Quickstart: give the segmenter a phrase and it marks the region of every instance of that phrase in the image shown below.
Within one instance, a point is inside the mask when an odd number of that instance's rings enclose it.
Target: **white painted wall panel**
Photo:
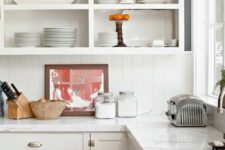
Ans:
[[[138,101],[138,109],[140,113],[148,111],[152,109],[157,111],[166,110],[166,100],[175,94],[188,93],[192,93],[192,83],[193,79],[192,74],[192,54],[187,54],[185,55],[157,56],[81,56],[0,56],[0,79],[15,83],[27,96],[32,101],[44,96],[44,64],[89,64],[87,63],[99,64],[104,63],[109,65],[109,84],[110,90],[116,94],[122,90],[130,90],[135,91]]]

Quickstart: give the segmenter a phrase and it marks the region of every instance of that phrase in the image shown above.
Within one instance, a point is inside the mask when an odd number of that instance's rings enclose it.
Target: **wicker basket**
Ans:
[[[31,107],[32,110],[36,118],[42,120],[49,120],[58,119],[61,115],[64,109],[65,109],[66,103],[67,102],[60,100],[56,100],[58,101],[48,101],[43,103],[37,102],[38,101],[32,102],[30,103]]]

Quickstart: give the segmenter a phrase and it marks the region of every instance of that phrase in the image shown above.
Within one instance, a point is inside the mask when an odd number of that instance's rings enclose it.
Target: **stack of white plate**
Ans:
[[[139,3],[170,3],[170,0],[139,0]]]
[[[75,1],[73,0],[15,0],[13,1],[17,4],[61,4],[72,3]]]
[[[45,28],[44,31],[44,45],[48,47],[75,47],[77,46],[77,42],[78,30],[77,28],[67,28],[63,27],[61,28]]]
[[[15,33],[15,45],[18,47],[37,47],[41,45],[40,34],[38,33]]]
[[[98,38],[95,43],[96,46],[99,47],[112,47],[116,45],[117,45],[117,36],[116,32],[101,32],[99,33],[98,34]]]
[[[101,4],[117,4],[121,1],[119,0],[96,0],[96,3]]]

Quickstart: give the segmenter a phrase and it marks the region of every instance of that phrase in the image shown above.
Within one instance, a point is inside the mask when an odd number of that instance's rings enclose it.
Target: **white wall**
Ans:
[[[39,98],[44,96],[44,64],[86,64],[93,63],[100,64],[102,63],[109,64],[109,83],[110,91],[117,93],[122,90],[134,90],[138,98],[138,104],[139,112],[145,112],[151,110],[160,111],[166,109],[166,102],[168,98],[174,95],[184,93],[192,93],[193,70],[192,65],[192,54],[186,54],[184,55],[156,56],[0,56],[0,79],[15,83],[21,91],[22,90],[30,100],[36,100]]]

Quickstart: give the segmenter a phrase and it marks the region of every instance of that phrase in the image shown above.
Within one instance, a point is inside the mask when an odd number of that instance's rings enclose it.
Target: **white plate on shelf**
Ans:
[[[119,0],[95,0],[95,3],[100,4],[117,4],[121,1]]]
[[[45,44],[45,46],[50,47],[76,47],[78,45],[74,44]]]
[[[149,47],[168,47],[168,45],[149,45]]]
[[[70,44],[68,45],[73,44],[77,44],[77,42],[51,42],[47,41],[49,42],[44,42],[45,45],[49,45],[47,44],[53,45],[51,44],[55,45],[53,44],[59,45],[63,44],[61,45]]]
[[[25,37],[40,37],[40,34],[38,33],[27,33],[29,32],[25,33],[26,32],[22,33],[15,33],[15,36],[22,37],[22,36]]]
[[[76,38],[77,36],[77,34],[44,34],[44,37],[47,38]]]
[[[74,38],[69,39],[71,38],[44,38],[44,41],[48,42],[46,41],[53,42],[73,42],[77,40]]]
[[[44,32],[67,32],[65,33],[70,32],[77,32],[78,29],[69,29],[63,28],[65,29],[44,29]]]
[[[99,45],[101,44],[96,44],[95,47],[112,47],[116,46],[116,44],[114,45],[109,45],[103,44]]]
[[[97,39],[96,42],[101,43],[114,43],[118,41],[117,39]]]
[[[154,3],[160,3],[158,4],[163,3],[174,3],[173,0],[140,0],[139,3],[145,3],[149,4]]]
[[[12,0],[17,4],[69,4],[74,2],[74,0]]]
[[[15,43],[16,47],[38,47],[42,44],[39,43]]]

